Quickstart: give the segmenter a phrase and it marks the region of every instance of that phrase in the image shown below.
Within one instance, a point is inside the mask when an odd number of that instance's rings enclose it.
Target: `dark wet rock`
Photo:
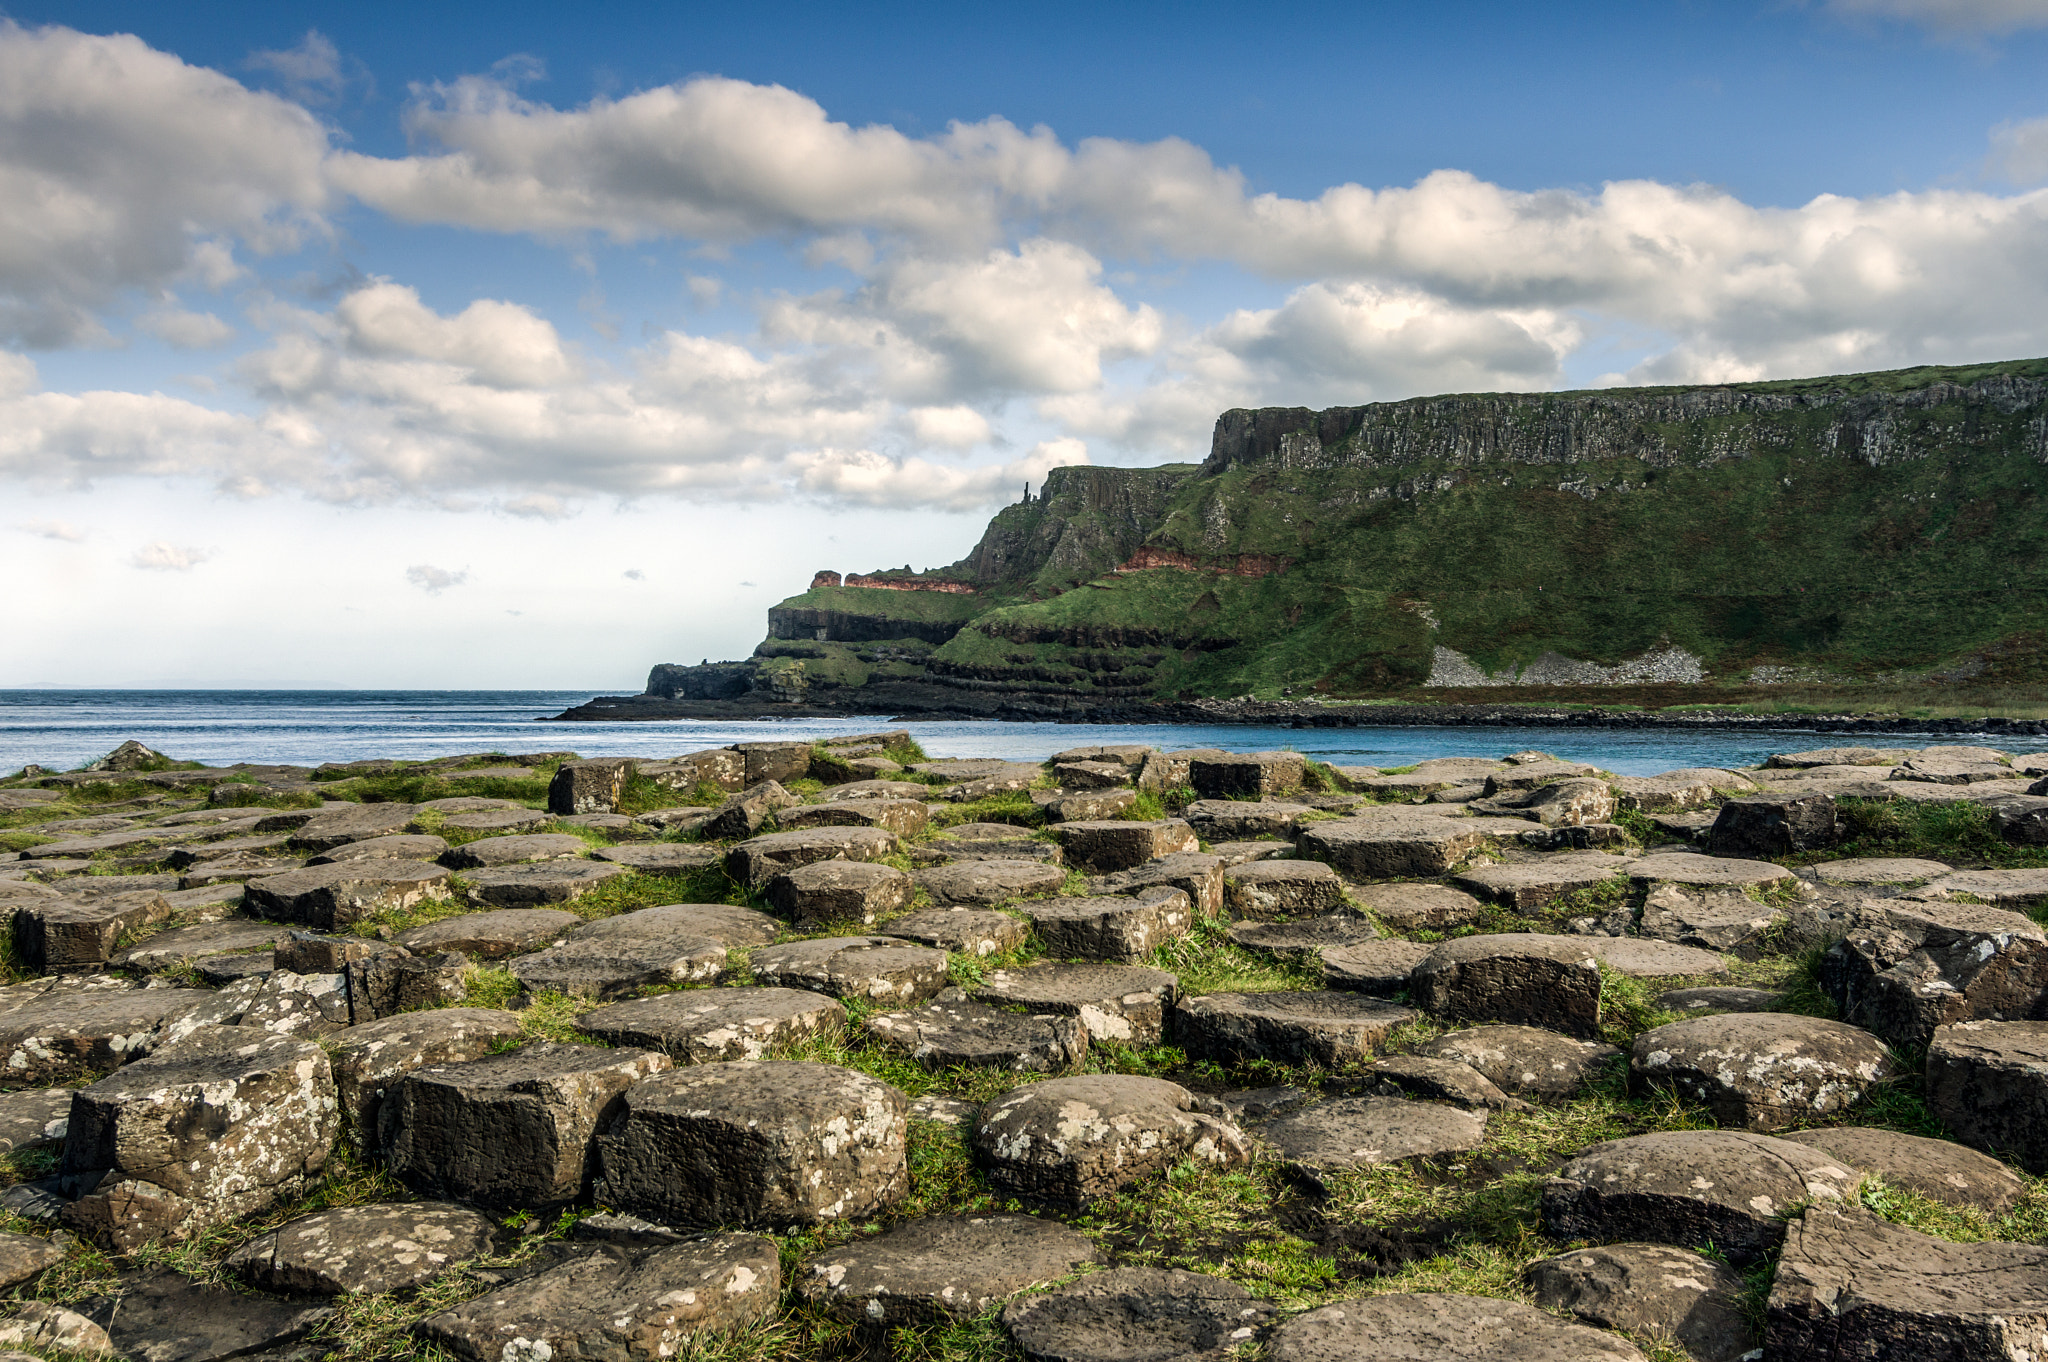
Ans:
[[[1484,1142],[1487,1114],[1429,1102],[1419,1102],[1386,1097],[1366,1097],[1328,1101],[1276,1118],[1257,1128],[1258,1137],[1291,1162],[1313,1169],[1329,1170],[1465,1151]]]
[[[772,1047],[840,1031],[848,1017],[843,1005],[815,991],[776,987],[736,987],[683,990],[603,1007],[577,1018],[577,1029],[606,1044],[632,1046],[663,1052],[680,1064],[764,1058]]]
[[[159,1238],[181,1238],[213,1225],[266,1209],[303,1190],[324,1166],[337,1130],[335,1088],[328,1059],[316,1044],[241,1028],[204,1027],[74,1094],[62,1170],[73,1182],[93,1188],[66,1213],[68,1222],[125,1253]]]
[[[420,1009],[445,1007],[465,1000],[471,962],[460,952],[451,951],[428,955],[400,953],[372,957],[351,963],[345,970],[351,1025]]]
[[[123,938],[167,918],[171,910],[159,892],[143,891],[98,897],[34,902],[14,912],[14,939],[28,968],[38,974],[103,968]]]
[[[1198,841],[1192,829],[1180,818],[1151,821],[1082,821],[1059,824],[1053,829],[1068,863],[1089,874],[1100,875],[1135,869],[1158,857],[1198,850]]]
[[[1129,785],[1134,778],[1134,769],[1121,762],[1103,762],[1086,759],[1063,761],[1054,759],[1053,774],[1061,786],[1079,790],[1096,790]]]
[[[1085,1025],[1093,1041],[1113,1040],[1135,1045],[1155,1044],[1162,1040],[1166,1011],[1177,994],[1177,980],[1170,972],[1132,965],[1053,962],[991,972],[971,994],[976,1000],[998,1006],[1021,1006],[1030,1011],[1075,1016]]]
[[[377,1294],[408,1289],[432,1280],[460,1262],[486,1251],[494,1242],[497,1226],[487,1217],[461,1206],[431,1202],[347,1207],[305,1216],[246,1243],[224,1262],[225,1270],[256,1289],[291,1295]]]
[[[857,861],[825,861],[802,866],[769,880],[766,898],[775,909],[791,918],[801,927],[848,923],[868,926],[908,905],[914,888],[909,876],[894,867]]]
[[[607,1000],[631,996],[643,987],[709,982],[724,968],[727,950],[773,941],[781,926],[772,917],[751,910],[720,905],[664,905],[588,922],[570,932],[560,945],[512,959],[509,968],[528,990],[550,989],[572,995]]]
[[[993,905],[1017,898],[1056,893],[1065,881],[1065,871],[1058,866],[1039,861],[982,859],[960,861],[919,871],[915,879],[938,905]]]
[[[906,1146],[908,1100],[900,1091],[865,1074],[831,1065],[780,1060],[702,1064],[674,1071],[628,1090],[618,1117],[598,1138],[602,1168],[594,1194],[603,1204],[667,1223],[789,1228],[859,1218],[895,1203],[908,1189]]]
[[[1531,1024],[1582,1038],[1598,1036],[1601,975],[1582,939],[1528,934],[1463,937],[1435,946],[1410,975],[1412,997],[1423,1008],[1446,1019]]]
[[[644,873],[684,873],[707,869],[720,863],[723,855],[717,847],[667,842],[654,842],[598,848],[592,853],[598,860],[623,865]]]
[[[633,760],[620,758],[597,758],[563,762],[551,780],[548,792],[548,806],[551,813],[563,815],[597,812],[616,812],[625,787],[635,768]]]
[[[1060,1223],[1019,1214],[920,1219],[902,1225],[882,1235],[824,1251],[805,1265],[797,1284],[798,1296],[834,1316],[865,1325],[898,1326],[971,1318],[1021,1291],[1047,1285],[1098,1259],[1097,1249],[1086,1236]]]
[[[1586,1326],[1565,1322],[1530,1305],[1488,1297],[1418,1293],[1382,1295],[1338,1302],[1289,1319],[1274,1329],[1266,1354],[1274,1362],[1342,1362],[1367,1357],[1442,1362],[1645,1362],[1644,1354],[1627,1341]]]
[[[1901,1047],[1926,1045],[1940,1026],[1961,1021],[2030,1019],[2040,1016],[2048,997],[2048,934],[2024,914],[1981,905],[1883,900],[1870,904],[1864,920],[1826,951],[1818,980],[1846,1019]]]
[[[1227,1279],[1175,1269],[1123,1267],[1081,1278],[1068,1286],[1013,1302],[1002,1311],[1002,1324],[1027,1362],[1187,1362],[1232,1356],[1231,1349],[1256,1340],[1278,1312],[1275,1306]]]
[[[1317,861],[1287,860],[1260,860],[1225,869],[1225,903],[1233,918],[1269,921],[1322,916],[1342,909],[1346,902],[1343,883],[1329,866]]]
[[[330,931],[345,929],[366,915],[407,910],[424,901],[447,896],[451,872],[441,866],[420,862],[378,859],[310,867],[269,878],[251,881],[245,887],[243,906],[252,916]]]
[[[1621,1244],[1577,1250],[1531,1263],[1522,1273],[1538,1305],[1599,1327],[1674,1337],[1697,1362],[1738,1362],[1761,1341],[1742,1309],[1745,1281],[1726,1266],[1688,1250],[1653,1244]]]
[[[1662,1132],[1596,1144],[1573,1158],[1545,1185],[1541,1207],[1545,1232],[1555,1239],[1642,1240],[1682,1247],[1715,1246],[1736,1268],[1746,1267],[1772,1252],[1784,1237],[1786,1213],[1805,1203],[1846,1204],[1861,1184],[1863,1173],[1823,1152],[1766,1135],[1719,1130]]]
[[[501,908],[524,908],[575,901],[611,880],[632,873],[628,867],[608,862],[567,861],[538,864],[515,865],[465,872],[464,882],[469,900]]]
[[[456,951],[478,959],[497,960],[542,948],[581,926],[584,920],[569,911],[557,909],[504,909],[440,919],[399,933],[395,943],[418,954]]]
[[[1162,887],[1145,890],[1135,897],[1116,896],[1035,900],[1019,904],[1052,957],[1132,962],[1144,958],[1160,945],[1187,936],[1194,923],[1188,896],[1180,890]]]
[[[482,838],[451,849],[438,858],[440,863],[456,870],[466,870],[566,860],[583,859],[590,847],[583,839],[566,834],[541,833],[524,835],[505,835]]]
[[[992,909],[956,908],[932,909],[893,919],[884,924],[888,935],[949,951],[957,951],[979,957],[1003,952],[1021,946],[1029,937],[1030,923],[1009,914]]]
[[[344,1132],[358,1155],[371,1156],[382,1150],[388,1132],[382,1117],[384,1106],[405,1074],[420,1068],[479,1059],[522,1034],[518,1016],[493,1009],[460,1007],[436,1009],[385,1018],[354,1027],[331,1042],[332,1064]]]
[[[726,854],[725,869],[733,879],[753,887],[763,887],[778,874],[817,862],[829,860],[875,861],[895,852],[900,845],[895,835],[883,829],[868,827],[832,827],[803,829],[766,835],[741,842]]]
[[[1031,1083],[986,1105],[971,1138],[974,1151],[997,1195],[1045,1204],[1078,1207],[1188,1158],[1223,1166],[1247,1161],[1250,1153],[1243,1133],[1228,1120],[1208,1113],[1201,1102],[1181,1086],[1159,1079],[1121,1075],[1085,1075]]]
[[[1084,1060],[1090,1042],[1087,1030],[1076,1017],[1053,1014],[1029,1015],[992,1007],[972,1000],[957,989],[947,989],[926,1006],[907,1011],[882,1013],[870,1018],[864,1028],[872,1041],[903,1052],[927,1068],[941,1070],[956,1067],[996,1068],[1024,1072],[1066,1072]]]
[[[1892,1185],[1953,1206],[1979,1209],[1996,1216],[2010,1210],[2025,1192],[2026,1184],[2003,1163],[1951,1141],[1914,1136],[1881,1128],[1852,1127],[1819,1128],[1786,1133],[1778,1137],[1818,1149]]]
[[[1534,1027],[1515,1025],[1491,1025],[1450,1032],[1416,1047],[1415,1054],[1453,1060],[1469,1065],[1506,1093],[1524,1097],[1554,1100],[1575,1096],[1588,1080],[1620,1054],[1616,1047]]]
[[[1411,1009],[1348,992],[1283,991],[1260,993],[1222,993],[1180,999],[1173,1011],[1173,1041],[1192,1056],[1231,1063],[1265,1060],[1283,1064],[1315,1064],[1332,1067],[1372,1057],[1393,1029],[1416,1019],[1418,1014]]]
[[[542,1362],[546,1358],[628,1362],[682,1356],[699,1335],[733,1332],[776,1313],[781,1287],[779,1255],[773,1240],[754,1235],[714,1234],[658,1247],[598,1244],[555,1267],[421,1320],[415,1333],[467,1362]]]
[[[1859,1102],[1895,1069],[1883,1044],[1868,1032],[1843,1023],[1785,1013],[1718,1014],[1683,1020],[1646,1031],[1634,1040],[1630,1062],[1631,1087],[1640,1097],[1668,1089],[1711,1109],[1719,1125],[1768,1132],[1833,1115]]]
[[[1351,990],[1377,996],[1386,996],[1408,989],[1412,973],[1435,949],[1424,943],[1388,938],[1325,947],[1319,953],[1324,971],[1324,982],[1328,988]]]
[[[1379,934],[1368,919],[1347,913],[1285,922],[1245,921],[1233,923],[1228,930],[1229,940],[1237,946],[1291,960],[1318,961],[1322,950],[1335,946],[1349,946],[1376,939]]]
[[[947,985],[948,958],[944,952],[889,936],[825,937],[764,947],[754,951],[748,963],[757,981],[765,985],[801,989],[895,1007],[910,1006],[928,999]]]
[[[585,1193],[594,1169],[592,1139],[597,1127],[622,1108],[623,1096],[633,1085],[673,1067],[668,1056],[649,1051],[542,1042],[519,1050],[466,1062],[420,1068],[405,1074],[387,1100],[388,1160],[393,1175],[422,1195],[490,1206],[544,1208],[567,1204]]]

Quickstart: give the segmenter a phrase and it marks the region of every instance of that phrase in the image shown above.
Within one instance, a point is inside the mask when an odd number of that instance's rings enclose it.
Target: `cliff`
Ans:
[[[1059,468],[1037,496],[998,512],[969,556],[945,568],[840,578],[832,572],[770,611],[768,637],[745,663],[654,670],[649,700],[1064,714],[1108,702],[1242,695],[1386,696],[1497,685],[1723,687],[1812,679],[1833,684],[2042,680],[2043,594],[2048,570],[2048,359],[1977,366],[1710,387],[1446,396],[1352,407],[1224,412],[1202,465]]]

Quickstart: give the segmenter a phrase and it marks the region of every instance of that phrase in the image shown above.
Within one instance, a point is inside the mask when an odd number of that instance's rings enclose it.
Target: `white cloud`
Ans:
[[[989,422],[978,410],[962,405],[943,407],[920,407],[911,409],[906,415],[912,438],[921,446],[960,450],[970,449],[989,440],[993,431]]]
[[[216,556],[216,551],[209,549],[176,546],[163,541],[154,541],[139,548],[130,558],[130,565],[139,569],[155,571],[188,571]]]
[[[1991,134],[1992,149],[1987,168],[1995,175],[2015,185],[2030,186],[2048,182],[2048,117],[2000,125]]]
[[[1949,35],[2004,34],[2031,28],[2048,27],[2048,0],[1826,0],[1829,11],[1851,18],[1876,18],[1900,20]]]
[[[36,392],[40,385],[38,368],[29,356],[0,351],[0,399],[24,396]]]
[[[211,312],[194,312],[169,306],[143,314],[136,322],[137,327],[178,349],[198,349],[213,348],[223,345],[236,334],[233,327]]]
[[[469,576],[467,569],[459,570],[450,570],[427,564],[408,566],[404,574],[405,580],[410,584],[429,594],[437,594],[444,589],[464,584]]]
[[[1011,490],[1026,482],[1042,482],[1049,468],[1089,462],[1087,447],[1080,439],[1064,438],[1039,444],[1024,457],[1000,466],[963,469],[934,464],[921,458],[892,458],[869,451],[822,450],[794,455],[791,461],[801,470],[800,483],[805,489],[844,504],[893,508],[924,507],[945,510],[973,510],[1008,499]]]
[[[521,305],[495,300],[478,300],[453,317],[443,317],[422,305],[415,289],[380,279],[345,296],[334,313],[350,349],[379,358],[433,361],[458,367],[470,377],[496,388],[551,385],[573,376],[576,370],[553,326]]]
[[[67,522],[58,520],[46,520],[22,523],[15,528],[27,533],[50,540],[73,543],[82,542],[86,537],[85,532]]]

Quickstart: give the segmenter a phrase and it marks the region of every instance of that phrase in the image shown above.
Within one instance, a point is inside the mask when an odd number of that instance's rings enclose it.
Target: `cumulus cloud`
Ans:
[[[2048,27],[2048,0],[1827,0],[1827,9],[1839,15],[1854,18],[1877,18],[1904,21],[1947,35],[2006,34],[2024,29]]]
[[[0,351],[0,399],[23,396],[35,392],[39,386],[39,375],[37,365],[28,356]]]
[[[436,594],[448,588],[464,584],[469,576],[467,569],[451,570],[427,564],[407,566],[404,576],[408,583],[428,594]]]
[[[84,531],[64,521],[47,520],[22,523],[16,527],[23,532],[56,541],[74,543],[81,542],[87,537]]]
[[[269,73],[277,79],[291,97],[303,103],[322,105],[335,103],[352,84],[362,83],[368,92],[374,92],[374,82],[361,62],[344,56],[330,39],[314,28],[293,48],[278,50],[257,50],[243,63],[248,69]]]
[[[1011,491],[1026,482],[1041,482],[1050,468],[1090,462],[1085,442],[1070,437],[1040,443],[1022,458],[1000,466],[965,469],[940,465],[918,457],[893,458],[867,450],[848,451],[824,450],[795,454],[790,461],[800,470],[799,482],[805,489],[845,504],[897,508],[920,507],[967,511],[1007,499]]]
[[[162,541],[154,541],[139,548],[130,558],[130,565],[140,570],[186,572],[216,556],[214,550],[185,546],[178,546]]]
[[[220,347],[235,336],[235,328],[211,312],[194,312],[167,306],[142,315],[136,322],[138,328],[178,349],[202,349]]]

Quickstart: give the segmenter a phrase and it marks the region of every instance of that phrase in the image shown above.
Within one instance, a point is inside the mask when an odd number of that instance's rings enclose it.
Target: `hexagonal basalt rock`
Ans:
[[[775,919],[751,910],[721,905],[662,905],[585,923],[570,933],[560,945],[512,959],[509,968],[525,988],[607,1000],[633,995],[640,987],[709,982],[724,968],[727,950],[771,941],[781,928]]]
[[[1061,823],[1052,829],[1064,851],[1066,862],[1090,874],[1103,875],[1137,868],[1157,857],[1198,850],[1198,839],[1187,823],[1179,819],[1168,819],[1149,822],[1112,820]]]
[[[287,1294],[337,1295],[354,1293],[373,1294],[407,1289],[430,1281],[458,1263],[489,1249],[497,1232],[491,1219],[466,1208],[442,1202],[348,1207],[306,1216],[247,1243],[227,1258],[224,1268],[253,1288]]]
[[[1178,852],[1157,858],[1137,868],[1091,879],[1087,885],[1090,895],[1124,894],[1143,896],[1158,888],[1178,889],[1187,895],[1195,916],[1214,919],[1222,914],[1224,905],[1224,863],[1222,858],[1201,852]]]
[[[1271,921],[1320,916],[1340,911],[1346,904],[1343,882],[1328,865],[1313,860],[1259,860],[1231,867],[1224,871],[1224,898],[1226,908],[1234,918]]]
[[[395,939],[398,944],[417,953],[456,951],[479,959],[501,959],[542,948],[581,926],[584,921],[575,914],[561,909],[506,909],[440,919],[400,933]]]
[[[434,862],[449,850],[448,842],[440,836],[428,834],[394,834],[343,844],[311,856],[306,863],[310,866],[341,863],[349,861],[381,859]]]
[[[1823,956],[1818,981],[1848,1020],[1899,1046],[1916,1047],[1928,1043],[1939,1026],[1962,1021],[2031,1019],[2040,1016],[2048,998],[2048,934],[2023,914],[1982,905],[1882,900]]]
[[[783,828],[864,827],[884,829],[901,837],[911,837],[923,831],[929,819],[926,803],[915,799],[846,799],[785,810],[777,818]]]
[[[1210,842],[1266,837],[1293,838],[1303,816],[1313,811],[1306,804],[1264,801],[1253,802],[1222,799],[1206,799],[1193,802],[1182,813],[1199,835]]]
[[[1120,1075],[1088,1075],[1042,1081],[1014,1090],[985,1106],[971,1141],[997,1195],[1075,1208],[1188,1158],[1226,1166],[1248,1160],[1249,1148],[1242,1132],[1227,1119],[1209,1114],[1189,1091],[1165,1080]]]
[[[798,1296],[837,1317],[867,1325],[899,1326],[973,1317],[1018,1292],[1049,1284],[1098,1259],[1098,1252],[1087,1236],[1056,1222],[1018,1214],[922,1219],[904,1224],[882,1235],[825,1251],[805,1266],[797,1283]]]
[[[423,862],[378,859],[352,861],[307,868],[247,883],[242,905],[252,916],[304,925],[323,931],[344,930],[363,917],[382,912],[402,911],[428,899],[447,897],[450,873],[446,868]]]
[[[865,862],[832,860],[813,863],[775,876],[767,885],[767,900],[779,912],[793,919],[801,927],[846,923],[868,925],[908,905],[914,885],[908,875],[890,866]]]
[[[463,877],[470,901],[508,909],[571,902],[588,894],[610,880],[632,873],[629,867],[608,862],[586,861],[556,861],[536,864],[507,865],[467,872]]]
[[[1362,885],[1354,890],[1354,897],[1391,930],[1401,932],[1422,930],[1444,932],[1478,921],[1485,911],[1480,901],[1469,894],[1440,885],[1411,883]]]
[[[948,989],[925,1007],[901,1012],[882,1013],[868,1019],[865,1030],[872,1041],[902,1051],[927,1068],[984,1067],[1026,1072],[1064,1073],[1084,1060],[1089,1046],[1088,1032],[1076,1017],[1053,1014],[1028,1015],[996,1008],[971,1000],[958,990]]]
[[[1523,820],[1465,818],[1386,809],[1364,816],[1304,826],[1297,839],[1302,856],[1326,862],[1347,878],[1361,880],[1441,876],[1487,844],[1489,837],[1516,836],[1529,825]]]
[[[878,827],[848,827],[809,828],[770,834],[741,842],[727,853],[725,867],[729,876],[752,887],[764,887],[774,876],[799,867],[826,860],[877,861],[900,848],[896,835]]]
[[[517,1015],[492,1009],[460,1007],[429,1009],[376,1020],[350,1029],[331,1041],[333,1070],[345,1134],[358,1154],[368,1156],[381,1152],[386,1134],[381,1116],[386,1101],[404,1074],[423,1067],[479,1059],[522,1033]]]
[[[1417,1047],[1416,1054],[1454,1060],[1470,1066],[1508,1094],[1544,1099],[1564,1099],[1575,1095],[1596,1072],[1614,1060],[1620,1053],[1615,1047],[1533,1027],[1514,1025],[1491,1025],[1450,1032]]]
[[[960,861],[920,871],[915,878],[938,905],[991,905],[1022,897],[1055,893],[1064,884],[1066,873],[1061,867],[1039,861],[990,860]]]
[[[1702,887],[1723,886],[1759,888],[1796,879],[1794,873],[1783,867],[1760,861],[1726,858],[1686,852],[1666,852],[1640,858],[1628,867],[1632,891],[1647,894],[1660,882]]]
[[[1823,884],[1851,887],[1911,886],[1933,881],[1951,873],[1952,868],[1944,863],[1914,858],[1855,858],[1819,863],[1808,868],[1813,877]]]
[[[1134,897],[1058,898],[1020,904],[1051,956],[1116,961],[1136,961],[1167,941],[1187,936],[1194,920],[1187,894],[1176,889],[1154,888]]]
[[[1301,788],[1305,775],[1305,760],[1300,753],[1282,751],[1246,754],[1226,753],[1206,754],[1189,762],[1189,782],[1204,799],[1227,799],[1244,796],[1258,798]]]
[[[102,969],[123,937],[170,916],[170,906],[159,891],[142,891],[97,897],[66,898],[33,902],[13,913],[13,935],[27,966],[37,974]]]
[[[1205,1362],[1230,1356],[1233,1347],[1255,1341],[1278,1312],[1271,1302],[1253,1298],[1245,1288],[1227,1279],[1175,1269],[1125,1267],[1087,1276],[1063,1288],[1013,1302],[1001,1313],[1002,1324],[1026,1362]]]
[[[2048,1171],[2048,1021],[1963,1022],[1938,1029],[1927,1053],[1926,1088],[1929,1107],[1969,1146],[2010,1156],[2033,1173]]]
[[[1020,946],[1029,938],[1030,926],[1026,921],[997,910],[954,907],[928,910],[889,920],[885,925],[888,935],[949,951],[957,951],[978,957],[999,953]]]
[[[1367,1357],[1431,1362],[1645,1362],[1644,1354],[1625,1340],[1593,1328],[1566,1322],[1521,1302],[1476,1296],[1419,1293],[1384,1295],[1338,1302],[1291,1318],[1274,1329],[1266,1352],[1273,1362],[1344,1362]]]
[[[552,1268],[421,1320],[416,1333],[467,1362],[541,1362],[545,1359],[588,1359],[592,1362],[644,1362],[678,1356],[701,1334],[731,1332],[776,1313],[781,1283],[778,1251],[772,1240],[751,1234],[716,1234],[653,1249],[601,1244]]]
[[[74,1181],[97,1184],[65,1213],[69,1222],[126,1252],[158,1238],[182,1236],[271,1206],[303,1189],[328,1159],[339,1119],[329,1060],[316,1044],[234,1027],[203,1027],[75,1094],[65,1146],[63,1170]]]
[[[417,805],[397,803],[331,805],[314,813],[291,832],[290,845],[303,851],[323,852],[344,844],[407,832],[419,812]],[[274,830],[259,823],[258,831]]]
[[[615,811],[624,789],[635,768],[633,760],[620,758],[597,758],[563,762],[551,780],[548,793],[549,812],[560,815]]]
[[[1592,1326],[1672,1336],[1699,1362],[1737,1362],[1761,1341],[1742,1310],[1743,1279],[1724,1265],[1691,1251],[1653,1244],[1623,1244],[1577,1250],[1530,1264],[1523,1273],[1539,1306],[1572,1315]]]
[[[543,834],[486,837],[451,849],[438,858],[441,864],[457,870],[465,870],[582,859],[589,852],[589,844],[582,839],[565,834]]]
[[[1605,885],[1627,872],[1632,860],[1598,851],[1578,851],[1545,856],[1539,859],[1482,866],[1457,875],[1453,882],[1461,889],[1523,913],[1541,908],[1560,896]]]
[[[945,952],[890,937],[865,936],[822,938],[759,948],[748,962],[756,979],[764,985],[808,990],[844,998],[855,998],[888,1006],[910,1006],[930,998],[948,983],[948,960]]]
[[[2010,1209],[2024,1193],[2027,1185],[2003,1163],[1949,1140],[1914,1136],[1880,1128],[1828,1127],[1786,1133],[1778,1137],[1818,1149],[1892,1185],[1953,1206],[1980,1209],[1996,1216]]]
[[[593,1172],[592,1137],[598,1126],[621,1108],[624,1094],[638,1082],[673,1067],[668,1056],[648,1051],[545,1042],[482,1059],[415,1070],[398,1082],[387,1117],[394,1132],[387,1144],[391,1173],[422,1194],[491,1206],[548,1208],[565,1204],[584,1194]]]
[[[1074,791],[1033,792],[1033,802],[1049,823],[1119,818],[1136,807],[1138,796],[1133,788]]]
[[[683,990],[602,1007],[577,1019],[577,1030],[605,1043],[662,1051],[680,1064],[763,1058],[772,1047],[838,1031],[845,1026],[847,1010],[838,1002],[815,991],[775,987],[738,987]]]
[[[1326,987],[1384,996],[1406,989],[1414,971],[1431,953],[1434,948],[1427,944],[1391,938],[1324,947],[1319,953]]]
[[[1596,961],[1583,939],[1524,934],[1478,936],[1456,939],[1437,945],[1416,967],[1409,980],[1414,999],[1423,1008],[1447,1019],[1507,1022],[1540,1026],[1586,1039],[1598,1035],[1601,979]]]
[[[1274,1119],[1257,1128],[1258,1138],[1276,1148],[1288,1161],[1313,1169],[1332,1170],[1465,1151],[1484,1143],[1487,1114],[1439,1104],[1383,1097],[1330,1100]]]
[[[1721,807],[1707,839],[1709,849],[1715,856],[1748,858],[1760,860],[1831,846],[1835,838],[1836,812],[1833,798],[1823,793],[1768,793],[1729,800]]]
[[[1318,1064],[1331,1067],[1372,1057],[1391,1030],[1418,1017],[1414,1010],[1348,992],[1225,993],[1183,998],[1173,1012],[1173,1040],[1192,1056],[1233,1063],[1264,1059],[1284,1064]]]
[[[1586,952],[1600,964],[1632,978],[1656,980],[1721,976],[1729,972],[1728,962],[1716,952],[1638,937],[1596,936],[1582,938]]]
[[[67,1129],[72,1096],[71,1088],[23,1089],[0,1095],[0,1154],[52,1148],[61,1149]]]
[[[157,1026],[213,998],[205,990],[113,987],[86,989],[48,989],[0,1012],[0,1071],[11,1085],[38,1086],[68,1082],[121,1066],[149,1045]]]
[[[1241,948],[1270,954],[1285,959],[1316,961],[1325,948],[1360,944],[1378,938],[1379,934],[1368,919],[1349,914],[1331,915],[1292,921],[1244,921],[1233,923],[1228,930],[1229,941]]]
[[[1864,1175],[1819,1150],[1763,1135],[1730,1131],[1673,1131],[1626,1138],[1589,1147],[1570,1161],[1545,1185],[1541,1207],[1545,1232],[1556,1239],[1643,1240],[1683,1247],[1715,1246],[1736,1267],[1745,1267],[1772,1252],[1784,1236],[1784,1212],[1804,1203],[1846,1204],[1856,1193]]]
[[[1411,1054],[1390,1057],[1372,1066],[1358,1087],[1347,1086],[1347,1090],[1365,1095],[1443,1102],[1468,1109],[1528,1110],[1528,1104],[1509,1096],[1473,1067],[1455,1060]]]
[[[1138,1045],[1154,1044],[1162,1040],[1166,1011],[1177,994],[1177,977],[1167,972],[1139,966],[1102,964],[1041,963],[1017,969],[992,971],[971,995],[978,1001],[998,1006],[1021,1006],[1034,1013],[1040,1012],[1076,1016],[1094,1041],[1112,1040]]]
[[[665,842],[654,842],[598,848],[593,853],[598,860],[624,865],[639,871],[653,873],[675,873],[700,870],[719,864],[723,856],[718,847]]]
[[[823,1224],[864,1216],[898,1201],[908,1187],[906,1148],[908,1099],[895,1088],[854,1070],[805,1062],[741,1061],[683,1068],[628,1091],[620,1116],[598,1137],[601,1165],[595,1196],[606,1205],[667,1223],[783,1227]]]
[[[1635,1039],[1630,1060],[1631,1087],[1639,1096],[1674,1088],[1684,1099],[1707,1105],[1722,1126],[1770,1132],[1831,1115],[1857,1103],[1895,1069],[1882,1042],[1868,1032],[1838,1022],[1786,1014],[1750,1013],[1691,1018],[1646,1031]]]

